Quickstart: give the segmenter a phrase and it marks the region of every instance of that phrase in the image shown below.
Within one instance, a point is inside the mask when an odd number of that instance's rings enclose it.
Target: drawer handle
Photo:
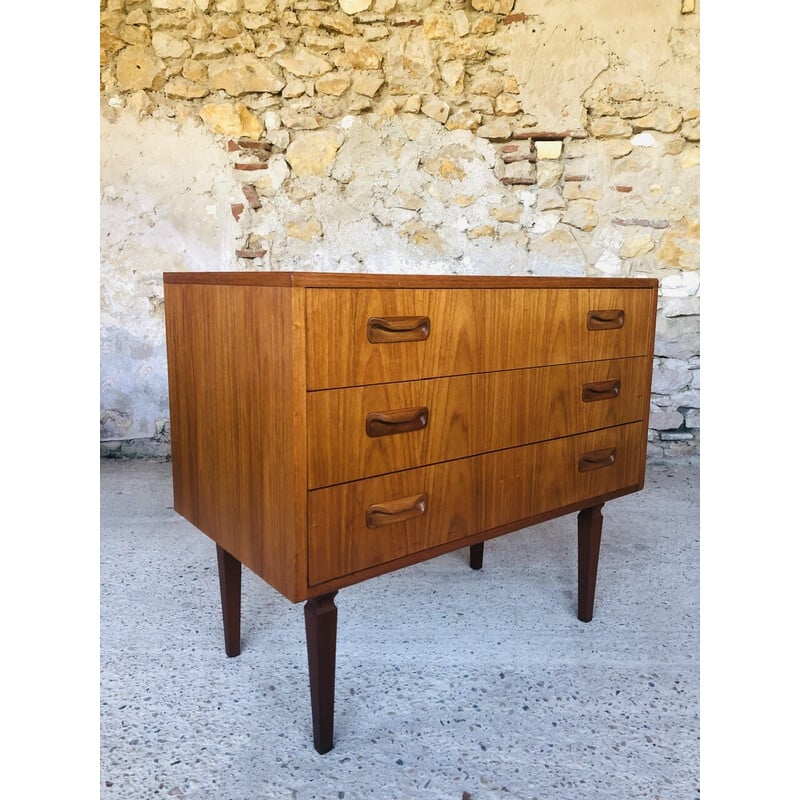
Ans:
[[[616,448],[612,447],[595,451],[581,455],[578,462],[578,467],[579,473],[610,466],[616,461]]]
[[[427,493],[405,497],[383,503],[369,506],[366,512],[366,523],[368,528],[376,528],[405,521],[422,515],[427,511],[428,497]]]
[[[367,323],[367,337],[370,343],[394,343],[399,342],[422,341],[428,338],[430,331],[430,320],[428,316],[421,317],[405,316],[403,317],[370,317]]]
[[[369,413],[366,418],[366,434],[370,437],[378,437],[414,431],[423,429],[428,425],[429,413],[428,407],[410,408]]]
[[[584,384],[582,390],[582,402],[592,402],[596,401],[616,398],[619,394],[621,384],[619,379],[602,381]]]
[[[604,330],[615,329],[623,327],[625,314],[623,309],[614,309],[612,310],[598,310],[590,311],[587,316],[587,328],[590,330]]]

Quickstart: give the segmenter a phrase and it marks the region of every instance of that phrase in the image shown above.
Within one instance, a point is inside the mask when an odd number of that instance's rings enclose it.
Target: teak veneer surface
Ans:
[[[512,522],[641,483],[645,466],[641,449],[642,423],[634,423],[575,436],[514,448],[313,491],[309,495],[309,582],[313,585],[427,549]],[[419,517],[378,528],[366,527],[366,511],[371,505],[425,493],[428,498],[427,510]],[[580,455],[613,447],[616,452],[613,465],[585,472],[578,471]]]
[[[284,594],[295,597],[304,593],[306,584],[305,532],[306,498],[305,440],[296,434],[305,427],[304,359],[297,353],[296,300],[291,289],[247,286],[220,286],[165,283],[165,301],[171,425],[173,488],[175,509],[227,551]]]
[[[316,584],[309,582],[309,509],[319,507],[310,491],[374,476],[397,476],[408,471],[577,433],[642,420],[640,447],[645,448],[657,282],[645,279],[502,278],[451,276],[395,276],[309,273],[166,273],[164,277],[175,509],[229,553],[294,602],[315,596]],[[369,316],[429,316],[430,334],[426,341],[374,344],[366,339]],[[429,421],[424,430],[372,438],[365,434],[365,413],[427,405]],[[583,382],[620,377],[619,397],[583,404],[578,393]],[[316,557],[328,591],[382,571],[374,565],[332,578],[331,559]],[[624,326],[611,330],[587,331],[588,311],[624,308]],[[420,559],[419,549],[396,558],[392,549],[391,568]],[[461,546],[450,534],[430,554]],[[528,509],[520,527],[545,513]],[[514,522],[506,519],[496,530],[513,530]],[[391,538],[391,526],[371,532]],[[426,518],[442,511],[438,499]],[[328,549],[341,533],[330,530]],[[320,536],[319,515],[313,538]],[[602,491],[613,495],[621,486]]]
[[[498,288],[482,289],[306,289],[308,390],[331,388],[604,359],[645,355],[650,319],[651,292],[632,289],[570,289],[544,288],[534,291]],[[366,326],[369,319],[387,317],[428,317],[431,329],[426,341],[393,342],[379,347],[367,340]],[[586,328],[589,311],[624,309],[624,325],[618,329],[593,331]]]
[[[224,271],[206,272],[167,272],[163,274],[163,283],[311,288],[546,288],[607,288],[611,286],[618,288],[658,288],[658,279],[636,278],[611,278],[535,276],[480,276],[326,273],[278,271],[270,272],[228,272]]]
[[[650,358],[640,357],[486,373],[313,392],[308,394],[308,488],[315,488],[457,458],[640,420],[649,394]],[[390,409],[428,408],[426,428],[410,432],[371,438],[364,433],[368,414]],[[582,399],[583,386],[611,380],[619,380],[619,394],[612,399],[587,402]]]

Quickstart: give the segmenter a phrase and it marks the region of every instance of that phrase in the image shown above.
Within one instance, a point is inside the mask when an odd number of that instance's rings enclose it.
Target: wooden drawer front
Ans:
[[[638,484],[643,476],[643,423],[632,424],[458,460],[308,492],[308,547],[309,585],[317,584],[473,534]],[[378,527],[367,527],[369,508],[374,508],[372,522]],[[390,522],[393,513],[399,521]]]
[[[649,349],[653,292],[648,289],[310,289],[306,290],[307,360],[307,385],[310,390],[603,359],[646,355]]]
[[[646,413],[649,394],[648,378],[651,358],[636,358],[487,373],[308,393],[308,486],[313,489],[357,479],[639,420]]]

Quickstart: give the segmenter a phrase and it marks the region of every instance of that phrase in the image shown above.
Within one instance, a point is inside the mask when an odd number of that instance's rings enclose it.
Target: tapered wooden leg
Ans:
[[[230,658],[240,655],[241,586],[241,562],[217,544],[217,557],[222,608],[225,649],[226,653]]]
[[[592,621],[603,518],[601,512],[603,503],[581,510],[578,515],[578,618],[582,621],[587,622]]]
[[[308,656],[314,745],[318,753],[323,754],[333,749],[333,734],[336,648],[337,608],[333,602],[336,592],[332,592],[309,600],[305,605],[304,610]]]
[[[470,546],[470,567],[474,570],[478,570],[482,568],[484,551],[484,543],[482,542]]]

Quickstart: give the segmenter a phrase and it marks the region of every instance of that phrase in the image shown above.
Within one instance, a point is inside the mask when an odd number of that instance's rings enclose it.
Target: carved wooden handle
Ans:
[[[616,461],[616,449],[612,447],[595,451],[581,455],[578,462],[579,473],[610,466]]]
[[[414,431],[424,429],[428,423],[429,414],[428,407],[409,408],[369,413],[366,418],[366,432],[369,437],[378,437]]]
[[[405,497],[379,504],[374,504],[368,507],[366,513],[366,523],[368,528],[376,528],[408,520],[422,515],[427,510],[428,496],[425,492],[418,495]]]
[[[594,310],[589,312],[587,316],[587,328],[592,331],[597,330],[604,330],[620,328],[623,326],[625,314],[623,309],[614,309],[610,310]]]
[[[420,317],[405,316],[401,317],[370,317],[367,323],[367,338],[370,343],[394,343],[399,342],[422,341],[428,338],[430,331],[430,319],[426,316]]]
[[[591,402],[615,398],[619,395],[621,383],[619,379],[613,379],[615,380],[601,381],[584,384],[582,390],[582,398],[583,402]]]

